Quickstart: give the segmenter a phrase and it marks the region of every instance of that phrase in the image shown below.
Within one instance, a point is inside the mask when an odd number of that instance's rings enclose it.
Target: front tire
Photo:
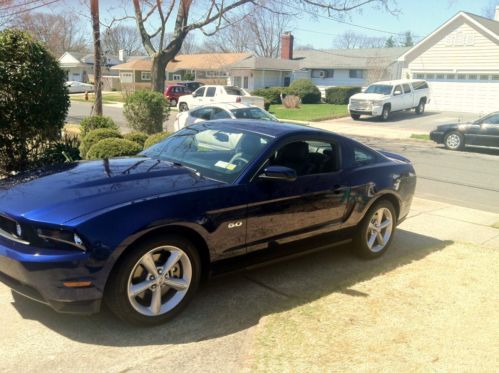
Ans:
[[[464,146],[464,138],[462,134],[456,131],[453,131],[445,135],[444,140],[444,144],[447,149],[454,150],[461,150]]]
[[[184,309],[191,300],[199,285],[201,274],[201,261],[197,250],[191,242],[179,236],[173,235],[151,238],[140,244],[123,258],[118,264],[116,269],[112,274],[106,289],[105,301],[112,312],[125,321],[135,325],[146,326],[158,325],[170,320]]]
[[[354,120],[359,120],[360,116],[360,114],[351,114],[351,118]]]
[[[374,204],[368,211],[359,226],[354,239],[354,243],[357,255],[366,259],[374,259],[384,254],[388,249],[392,241],[396,225],[396,214],[393,204],[387,200],[382,200]]]
[[[383,110],[381,116],[381,120],[383,121],[387,121],[389,119],[390,115],[390,107],[387,105],[386,104],[383,108]]]
[[[187,110],[189,110],[187,103],[181,102],[179,105],[179,112],[189,111]]]

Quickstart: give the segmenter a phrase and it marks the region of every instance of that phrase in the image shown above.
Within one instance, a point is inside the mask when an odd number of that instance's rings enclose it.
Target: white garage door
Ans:
[[[499,80],[489,80],[484,82],[468,80],[458,81],[434,81],[428,80],[431,90],[431,101],[427,108],[428,110],[449,111],[481,113],[487,113],[495,111],[499,111]]]

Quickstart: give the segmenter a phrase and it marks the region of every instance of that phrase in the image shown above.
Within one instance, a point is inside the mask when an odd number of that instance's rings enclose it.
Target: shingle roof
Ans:
[[[231,65],[230,64],[230,68],[250,69],[259,70],[272,70],[291,71],[299,69],[299,61],[282,59],[262,57],[252,55]]]
[[[232,64],[249,56],[247,53],[208,53],[204,54],[177,55],[174,60],[168,63],[166,70],[170,72],[174,72],[180,70],[222,70]],[[144,56],[141,60],[139,56],[134,59],[130,59],[128,62],[114,66],[110,69],[119,70],[151,70],[152,62],[150,58]]]
[[[472,13],[464,12],[463,12],[474,20],[479,23],[484,27],[488,29],[494,33],[499,36],[499,22],[494,20],[477,15]]]
[[[105,57],[106,61],[105,65],[116,65],[121,63],[121,62],[117,56],[106,55]],[[94,54],[87,54],[82,57],[79,58],[80,61],[87,64],[94,64]],[[73,52],[72,55],[74,56]]]
[[[393,48],[374,48],[352,49],[311,50],[298,50],[294,51],[294,59],[299,61],[301,68],[321,68],[325,69],[342,68],[368,68],[374,63],[378,64],[382,63],[389,64],[397,60],[396,59],[411,48],[405,47],[395,47]]]

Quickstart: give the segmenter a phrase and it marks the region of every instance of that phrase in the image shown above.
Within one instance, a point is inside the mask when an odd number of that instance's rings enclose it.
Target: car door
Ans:
[[[335,141],[308,139],[304,141],[294,141],[284,144],[271,153],[269,157],[261,167],[260,172],[270,165],[278,165],[295,169],[298,175],[296,181],[266,180],[258,178],[258,172],[248,186],[247,241],[248,252],[267,248],[276,243],[280,244],[295,240],[333,231],[339,227],[347,210],[349,186],[339,165],[339,148]]]
[[[403,109],[406,109],[414,107],[413,100],[413,93],[409,84],[404,84],[402,85],[403,91],[403,98],[404,96],[403,105]]]
[[[204,104],[204,101],[205,87],[201,87],[197,89],[192,95],[194,103],[194,106],[200,106]]]
[[[486,117],[480,125],[475,141],[476,145],[499,147],[499,113]]]
[[[401,85],[396,85],[393,90],[393,93],[391,101],[391,111],[398,111],[403,109],[404,107],[404,96],[403,92],[402,87]]]

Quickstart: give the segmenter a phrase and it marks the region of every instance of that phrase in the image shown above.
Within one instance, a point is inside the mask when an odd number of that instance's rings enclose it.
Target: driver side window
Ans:
[[[397,95],[401,95],[402,93],[402,89],[400,85],[397,85],[394,89],[394,93],[392,94]]]
[[[499,114],[495,115],[493,115],[486,119],[483,123],[488,124],[499,124]]]
[[[299,141],[290,143],[285,145],[275,152],[269,160],[269,165],[284,166],[295,170],[298,176],[327,173],[334,172],[338,170],[337,146],[333,143],[311,140],[309,141]]]

